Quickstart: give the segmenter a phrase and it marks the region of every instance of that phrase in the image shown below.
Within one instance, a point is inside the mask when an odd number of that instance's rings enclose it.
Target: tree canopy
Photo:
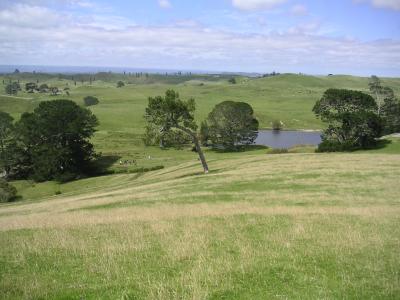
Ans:
[[[225,101],[215,106],[208,116],[206,123],[207,123],[207,135],[214,146],[221,146],[226,149],[233,149],[241,145],[247,145],[252,144],[257,137],[259,124],[258,120],[255,118],[253,108],[248,104],[243,102]],[[205,125],[203,123],[203,131]]]
[[[41,102],[33,113],[24,113],[16,124],[17,147],[16,151],[21,155],[19,161],[14,163],[14,168],[16,176],[27,176],[39,181],[55,179],[62,181],[72,179],[88,170],[90,162],[95,156],[93,146],[88,140],[93,134],[98,123],[97,118],[87,109],[82,108],[72,101],[68,100],[56,100],[49,101]]]
[[[31,93],[35,91],[34,90],[38,89],[37,85],[38,84],[31,82],[25,84],[25,89],[26,91]]]
[[[185,133],[190,136],[196,148],[203,166],[204,172],[208,173],[208,166],[201,148],[197,133],[197,126],[194,118],[195,106],[195,102],[193,98],[186,101],[181,100],[178,93],[173,90],[167,90],[164,97],[163,96],[151,97],[149,99],[148,107],[146,108],[145,117],[150,126],[155,126],[161,133],[169,133],[174,130],[177,129]]]
[[[383,120],[384,124],[384,134],[388,134],[400,132],[400,101],[395,96],[393,90],[385,86],[383,89],[384,98],[383,103],[381,110],[381,116]]]
[[[84,98],[84,102],[85,106],[90,106],[97,105],[99,102],[98,98],[93,96],[87,96]]]
[[[328,127],[323,134],[323,141],[319,148],[321,151],[328,150],[326,151],[349,150],[359,148],[365,148],[374,145],[382,130],[382,123],[381,119],[377,114],[377,105],[374,99],[370,95],[357,91],[338,89],[330,89],[325,92],[323,96],[315,105],[313,109],[314,113],[324,122],[328,123]]]
[[[47,84],[41,84],[39,87],[39,91],[40,93],[44,93],[48,92],[49,88]]]
[[[6,94],[11,95],[16,95],[21,89],[20,84],[17,82],[13,82],[11,83],[6,85],[5,90]]]
[[[9,202],[13,201],[16,197],[17,195],[17,189],[5,180],[6,179],[0,178],[0,203],[3,202]]]
[[[383,88],[381,84],[381,80],[377,76],[373,75],[370,79],[369,86],[370,91],[372,94],[374,98],[377,105],[377,112],[379,116],[381,112],[381,108],[383,104],[383,100],[382,96]]]
[[[13,118],[7,113],[0,111],[0,167],[5,171],[7,176],[9,172],[10,158],[10,154],[12,150],[10,146],[12,140],[12,136],[14,127],[13,122]]]

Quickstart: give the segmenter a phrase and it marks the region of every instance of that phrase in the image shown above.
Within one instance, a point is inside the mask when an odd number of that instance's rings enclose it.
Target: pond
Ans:
[[[296,145],[311,145],[318,146],[321,142],[321,132],[315,131],[284,131],[264,130],[260,130],[257,138],[255,142],[256,145],[262,145],[267,146],[273,148],[290,148]]]

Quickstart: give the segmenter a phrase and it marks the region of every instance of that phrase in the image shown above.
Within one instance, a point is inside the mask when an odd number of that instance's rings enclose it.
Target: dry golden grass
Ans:
[[[196,161],[143,175],[127,184],[133,175],[117,175],[112,185],[96,191],[90,190],[83,194],[73,194],[0,207],[0,244],[2,248],[0,289],[2,298],[10,298],[161,299],[275,299],[394,298],[400,293],[400,262],[397,254],[400,249],[400,155],[310,154],[292,154],[294,155],[256,156],[211,162],[212,174],[201,175]]]

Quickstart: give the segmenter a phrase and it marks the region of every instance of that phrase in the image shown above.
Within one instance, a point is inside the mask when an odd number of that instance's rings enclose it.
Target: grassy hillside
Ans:
[[[162,150],[157,147],[145,147],[141,139],[144,125],[143,115],[148,97],[163,94],[169,87],[178,90],[184,98],[195,97],[198,107],[196,119],[202,121],[215,104],[225,100],[248,101],[254,108],[262,127],[269,127],[272,120],[281,119],[289,129],[320,129],[322,125],[311,112],[311,108],[328,87],[367,90],[368,79],[348,76],[315,77],[291,75],[254,79],[239,77],[236,85],[228,84],[228,77],[205,76],[137,77],[103,73],[90,85],[82,74],[75,85],[69,76],[19,74],[20,83],[37,80],[62,88],[68,85],[71,89],[69,98],[80,104],[86,95],[99,96],[100,104],[91,108],[100,120],[99,130],[93,139],[97,151],[103,152],[104,164],[119,172],[163,165],[164,169],[147,173],[128,173],[83,179],[68,183],[18,181],[14,182],[23,201],[0,205],[0,299],[295,299],[395,299],[400,293],[400,203],[398,179],[400,174],[400,139],[392,137],[389,143],[378,149],[347,154],[315,154],[310,147],[294,147],[289,154],[271,155],[266,148],[256,147],[245,152],[223,153],[205,150],[212,173],[203,176],[197,156],[189,148]],[[16,118],[25,111],[32,111],[42,100],[67,98],[22,92],[16,97],[0,96],[0,110],[9,112]],[[400,79],[383,79],[399,95]],[[137,165],[119,165],[119,160],[136,159]],[[122,89],[115,88],[115,82],[122,79],[128,84]]]
[[[125,174],[89,179],[93,182],[80,182],[82,188],[65,190],[63,195],[0,206],[0,299],[28,298],[35,299],[279,299],[353,298],[358,299],[395,299],[400,293],[400,261],[398,257],[400,246],[400,188],[398,184],[400,173],[400,156],[384,154],[302,154],[264,155],[247,153],[246,155],[209,161],[213,173],[206,175],[200,174],[197,160],[146,174]]]
[[[17,97],[0,96],[0,110],[11,113],[16,119],[23,111],[31,111],[40,101],[61,98],[69,98],[82,105],[84,96],[92,95],[100,98],[100,104],[91,108],[99,119],[100,123],[99,130],[93,139],[97,151],[108,157],[108,162],[114,160],[114,169],[118,168],[117,161],[135,159],[140,167],[152,167],[158,165],[172,166],[185,161],[193,156],[191,152],[174,150],[164,151],[157,148],[144,147],[141,136],[144,131],[144,121],[143,116],[148,97],[164,94],[167,89],[174,89],[180,92],[182,98],[195,97],[197,105],[196,117],[199,124],[203,120],[216,104],[226,100],[244,101],[250,103],[254,108],[262,128],[269,128],[273,120],[278,119],[284,121],[286,129],[321,129],[323,125],[314,115],[311,110],[316,101],[320,98],[326,89],[335,87],[368,91],[368,78],[345,76],[339,76],[319,77],[289,74],[266,78],[254,78],[238,77],[236,86],[228,83],[229,76],[194,75],[190,76],[166,76],[156,75],[137,77],[118,74],[101,73],[96,75],[96,79],[90,86],[89,78],[95,75],[66,75],[51,76],[44,74],[23,74],[0,77],[0,81],[17,80],[23,85],[27,82],[39,80],[39,84],[45,83],[62,88],[67,86],[71,88],[70,95],[53,96],[38,94],[19,93]],[[400,79],[383,79],[383,83],[392,87],[398,96],[400,94]],[[124,88],[116,89],[116,80],[122,80],[127,84]],[[73,76],[77,83],[76,87],[71,77]]]

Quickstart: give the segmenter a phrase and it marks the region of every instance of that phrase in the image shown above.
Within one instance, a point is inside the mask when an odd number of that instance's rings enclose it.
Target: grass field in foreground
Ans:
[[[30,299],[397,299],[400,293],[400,188],[398,181],[400,174],[400,155],[362,153],[358,154],[319,154],[249,155],[220,159],[210,159],[211,175],[202,175],[196,160],[150,173],[115,175],[97,179],[107,181],[92,189],[73,191],[34,202],[24,202],[0,206],[0,299]]]

